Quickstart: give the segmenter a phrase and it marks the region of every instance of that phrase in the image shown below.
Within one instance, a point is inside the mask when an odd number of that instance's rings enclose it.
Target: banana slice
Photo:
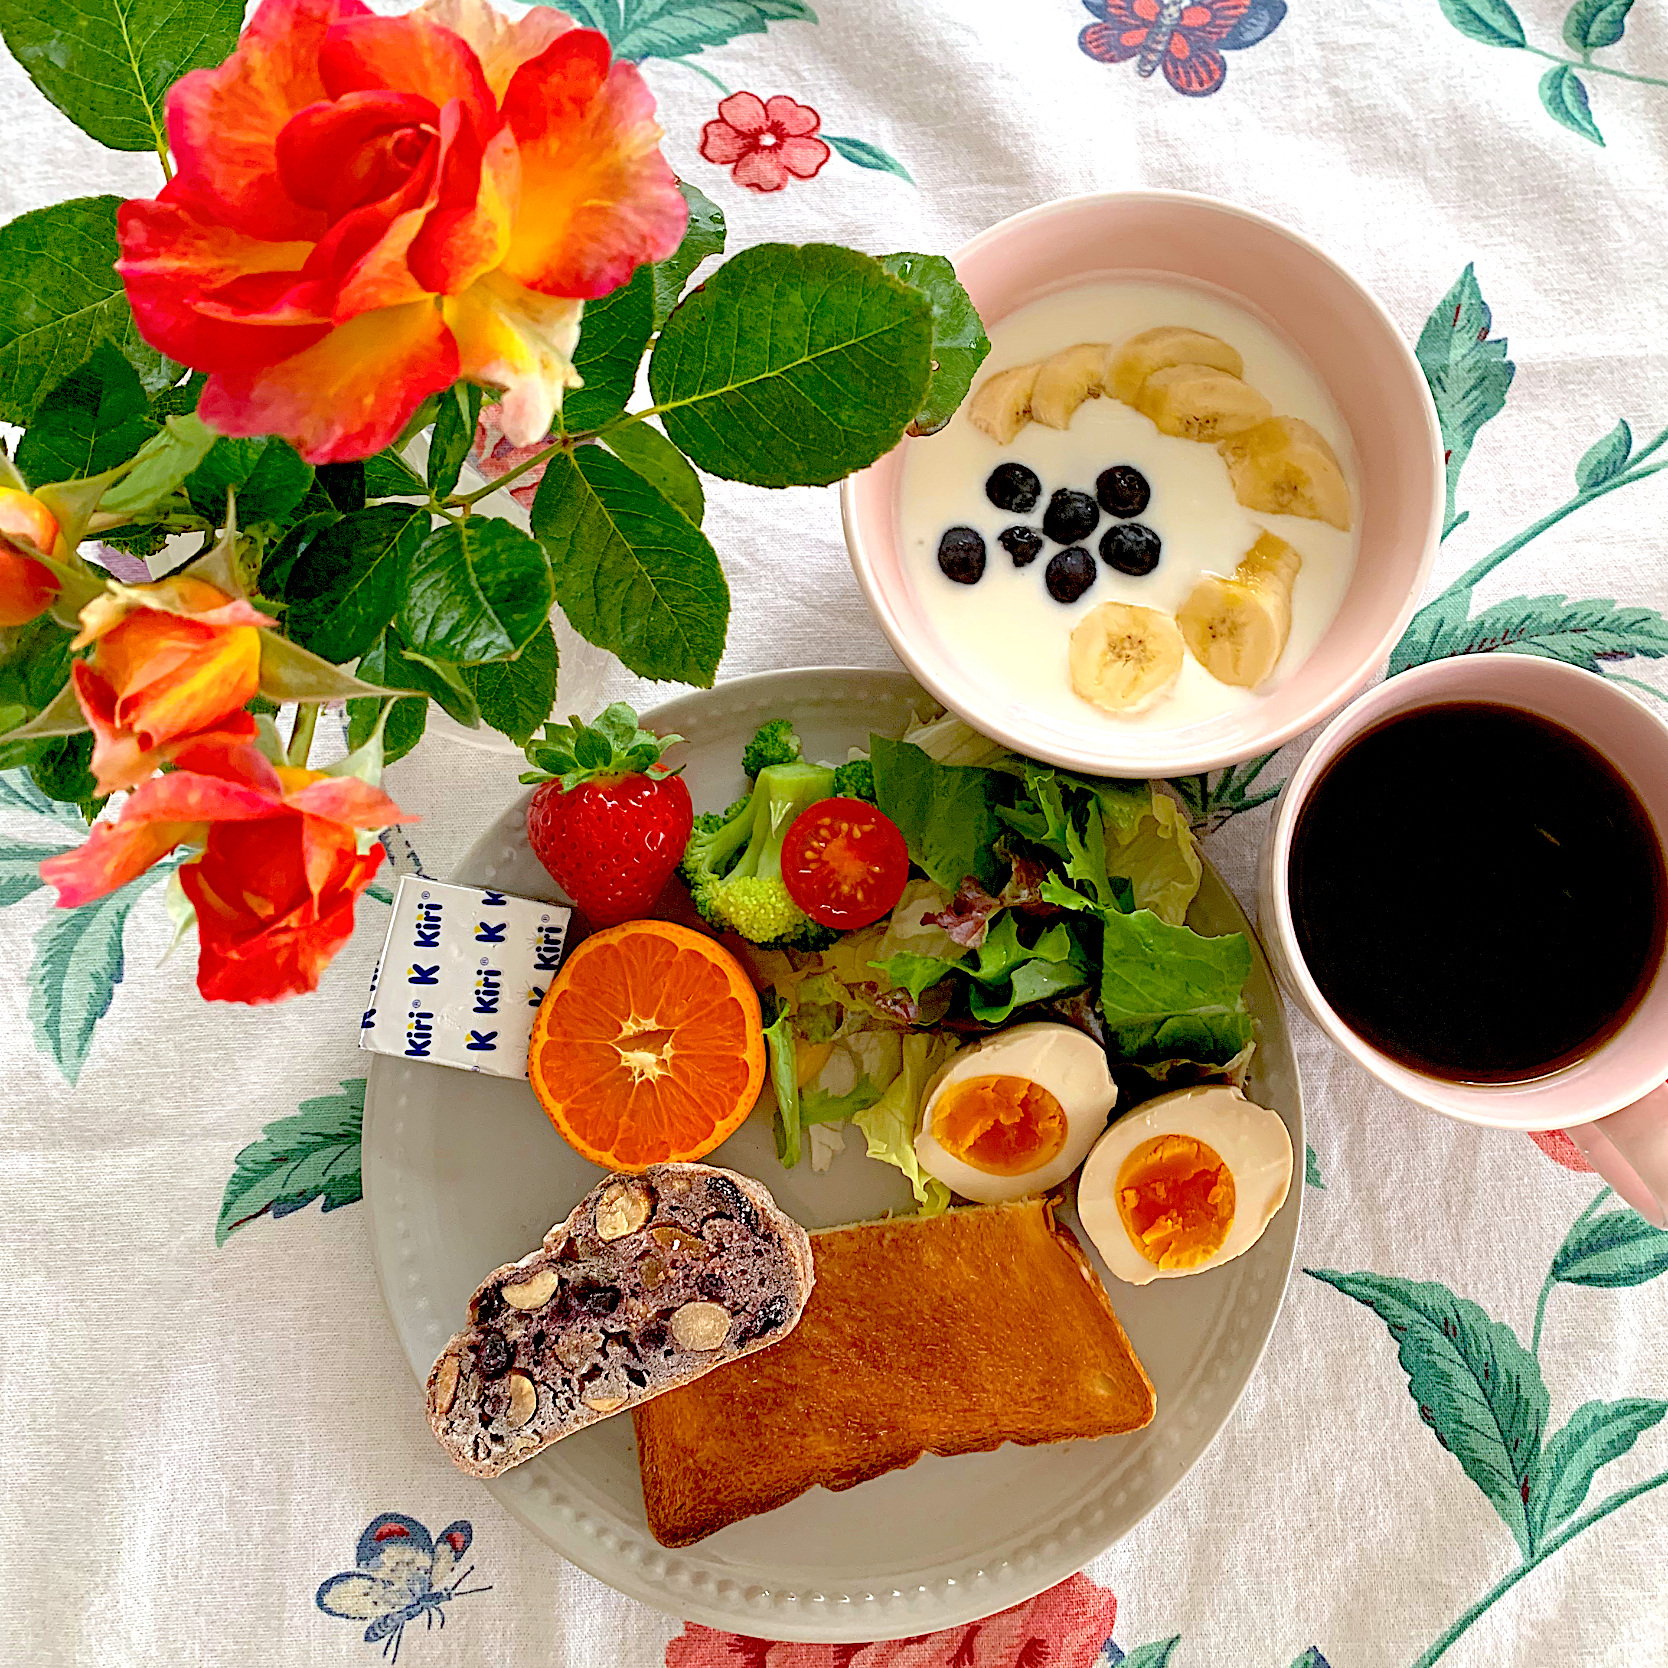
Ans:
[[[1154,372],[1142,383],[1133,404],[1153,421],[1162,433],[1211,444],[1259,425],[1274,415],[1268,399],[1238,377],[1215,367],[1193,364],[1170,366]]]
[[[1308,423],[1292,417],[1275,417],[1218,444],[1239,501],[1243,506],[1273,514],[1290,514],[1323,521],[1345,532],[1351,527],[1350,495],[1335,453],[1325,438]]]
[[[1126,404],[1134,404],[1142,383],[1156,371],[1178,365],[1201,365],[1215,368],[1236,377],[1243,376],[1243,358],[1231,345],[1214,336],[1183,327],[1165,326],[1143,331],[1125,341],[1110,358],[1107,377],[1107,391]]]
[[[1032,394],[1041,362],[1033,362],[995,373],[982,382],[968,406],[968,417],[973,424],[1002,445],[1010,443],[1029,420]]]
[[[1291,592],[1303,559],[1289,543],[1265,531],[1241,560],[1231,579],[1209,574],[1202,578],[1176,615],[1180,633],[1195,658],[1218,680],[1237,687],[1255,688],[1273,672],[1288,641],[1292,621]]]
[[[1067,429],[1076,410],[1086,398],[1098,397],[1103,393],[1108,347],[1105,343],[1081,343],[1057,352],[1041,363],[1030,398],[1030,414],[1034,420],[1056,429]]]
[[[1070,635],[1069,668],[1073,688],[1081,697],[1112,713],[1133,713],[1156,702],[1174,686],[1184,661],[1183,637],[1172,617],[1151,608],[1111,602],[1100,604],[1084,615]]]

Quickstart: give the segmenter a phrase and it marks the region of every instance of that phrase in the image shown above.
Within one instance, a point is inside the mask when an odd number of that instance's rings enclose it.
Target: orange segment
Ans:
[[[541,1104],[561,1135],[586,1158],[613,1170],[640,1171],[652,1164],[700,1159],[741,1125],[758,1098],[767,1065],[757,993],[739,963],[710,937],[674,923],[640,919],[587,937],[569,956],[540,1007],[529,1049],[529,1080]]]

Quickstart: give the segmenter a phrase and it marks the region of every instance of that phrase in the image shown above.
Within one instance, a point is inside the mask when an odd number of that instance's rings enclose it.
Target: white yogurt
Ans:
[[[1084,401],[1066,431],[1029,422],[1008,446],[999,445],[967,420],[965,404],[939,434],[908,444],[898,515],[907,575],[949,653],[1037,715],[1069,723],[1173,730],[1246,708],[1283,682],[1317,646],[1339,609],[1354,567],[1358,535],[1301,517],[1267,515],[1240,506],[1216,447],[1161,434],[1148,418],[1109,396]],[[1174,615],[1205,571],[1229,575],[1264,528],[1287,540],[1304,559],[1292,594],[1292,632],[1274,675],[1255,691],[1222,684],[1188,653],[1173,692],[1135,714],[1113,715],[1078,696],[1069,682],[1068,646],[1071,630],[1086,611],[1108,600],[1143,605]],[[1099,281],[1042,298],[1010,316],[992,330],[992,350],[975,380],[1080,342],[1116,342],[1164,324],[1186,326],[1217,336],[1243,354],[1245,380],[1269,398],[1276,414],[1302,418],[1332,444],[1352,493],[1352,527],[1360,526],[1358,480],[1352,438],[1323,384],[1301,356],[1259,318],[1212,289],[1168,279]],[[1104,515],[1083,544],[1096,558],[1096,580],[1076,603],[1061,605],[1044,588],[1046,561],[1059,547],[1050,542],[1030,565],[1017,569],[996,536],[1017,523],[1039,529],[1051,494],[1062,486],[1093,494],[1099,472],[1118,463],[1136,466],[1151,484],[1151,502],[1138,518],[1163,540],[1160,562],[1149,575],[1130,578],[1098,560],[1098,542],[1115,520]],[[947,528],[971,525],[987,540],[986,568],[980,582],[967,586],[945,578],[937,563],[938,543]],[[1012,461],[1032,468],[1043,484],[1038,504],[1024,515],[997,510],[985,496],[985,481],[998,464]]]

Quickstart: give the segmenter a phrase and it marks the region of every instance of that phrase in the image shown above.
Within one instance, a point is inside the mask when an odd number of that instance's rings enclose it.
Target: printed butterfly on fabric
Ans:
[[[1219,91],[1227,72],[1223,51],[1243,49],[1261,42],[1277,28],[1287,14],[1286,0],[1084,0],[1085,9],[1098,20],[1083,29],[1078,42],[1083,53],[1100,62],[1119,63],[1135,59],[1138,76],[1149,77],[1162,65],[1164,77],[1175,90],[1189,97],[1203,97]]]
[[[389,1511],[375,1518],[360,1535],[355,1555],[356,1569],[328,1577],[317,1590],[316,1603],[326,1614],[355,1621],[368,1621],[364,1637],[369,1643],[383,1642],[383,1654],[396,1662],[404,1626],[421,1616],[431,1629],[437,1615],[445,1626],[444,1605],[457,1597],[491,1590],[490,1586],[461,1588],[474,1566],[448,1580],[472,1541],[472,1525],[464,1520],[453,1521],[434,1537],[418,1519]]]

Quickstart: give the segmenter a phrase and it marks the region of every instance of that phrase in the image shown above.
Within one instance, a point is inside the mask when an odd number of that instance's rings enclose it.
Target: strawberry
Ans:
[[[681,858],[692,827],[692,803],[681,776],[658,765],[663,750],[683,739],[678,735],[658,736],[639,728],[632,708],[616,702],[588,726],[575,716],[567,725],[546,725],[544,737],[528,743],[525,754],[536,769],[520,776],[522,782],[539,784],[528,809],[528,836],[535,854],[591,924],[602,928],[647,915]]]

